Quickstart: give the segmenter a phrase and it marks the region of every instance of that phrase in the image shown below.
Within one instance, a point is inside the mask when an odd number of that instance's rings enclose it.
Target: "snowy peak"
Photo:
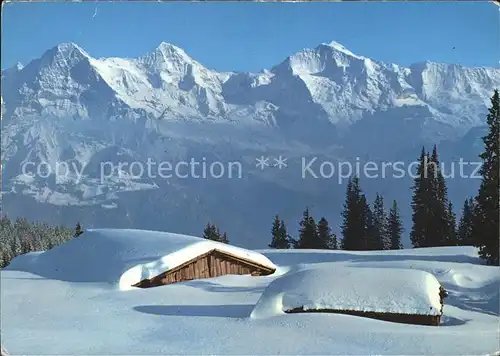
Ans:
[[[187,66],[195,64],[202,66],[192,59],[185,51],[178,47],[169,43],[162,42],[154,51],[139,58],[139,62],[146,66],[151,71],[166,71],[172,73],[185,73]]]
[[[338,68],[342,73],[347,68],[358,63],[363,63],[367,58],[355,54],[338,42],[322,43],[314,49],[305,49],[289,57],[278,67],[278,71],[285,69],[287,71],[291,70],[293,74],[297,75],[308,74],[318,74],[322,73],[328,75],[334,75],[338,74]]]
[[[331,49],[349,56],[354,57],[360,59],[365,57],[363,57],[355,54],[340,43],[335,41],[331,41],[330,43],[323,43],[318,47],[330,47]]]
[[[400,108],[409,111],[403,115],[442,123],[466,130],[480,122],[493,89],[500,86],[500,70],[492,68],[467,68],[462,66],[427,62],[417,64],[408,68],[376,61],[356,54],[337,41],[332,41],[293,54],[269,71],[258,73],[221,73],[207,68],[192,58],[182,49],[170,43],[162,42],[152,51],[136,59],[116,58],[92,58],[75,43],[63,43],[45,52],[40,59],[34,60],[23,69],[19,66],[2,72],[3,95],[6,117],[29,106],[34,113],[41,114],[50,108],[59,107],[58,116],[65,111],[82,113],[85,117],[106,117],[122,115],[109,108],[117,97],[130,110],[141,116],[146,112],[157,117],[219,120],[226,122],[276,122],[278,126],[292,122],[319,121],[347,127],[367,116],[379,115],[387,116],[387,110],[396,110],[401,117]],[[86,105],[98,99],[99,105],[92,104],[93,110]]]
[[[41,66],[53,65],[64,68],[70,68],[80,61],[84,60],[88,60],[90,57],[82,48],[77,45],[73,43],[62,43],[45,52],[41,59]]]

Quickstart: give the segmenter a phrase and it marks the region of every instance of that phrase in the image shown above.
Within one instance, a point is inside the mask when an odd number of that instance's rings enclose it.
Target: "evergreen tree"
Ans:
[[[388,234],[390,244],[388,248],[392,250],[399,249],[403,248],[401,241],[401,237],[403,230],[403,226],[400,218],[398,206],[396,200],[394,200],[391,208],[387,217],[387,236]]]
[[[299,224],[300,225],[299,234],[299,239],[297,242],[295,247],[299,249],[313,249],[318,248],[318,238],[316,224],[314,218],[310,215],[308,207],[303,213],[303,217]]]
[[[281,244],[280,242],[280,248],[285,249],[289,249],[290,247],[290,242],[291,238],[288,233],[287,230],[284,220],[282,220],[280,221],[279,232]]]
[[[318,241],[320,244],[320,249],[337,249],[337,239],[335,234],[332,234],[331,229],[328,222],[326,218],[322,217],[319,221],[317,225],[317,231]]]
[[[384,204],[383,197],[377,193],[376,198],[374,202],[373,209],[373,230],[374,228],[373,237],[373,250],[380,250],[384,249],[387,244],[386,239],[387,234],[386,229],[386,214],[384,208]]]
[[[74,237],[77,237],[84,233],[83,232],[80,222],[79,223],[78,221],[75,229],[75,233]]]
[[[483,162],[480,172],[482,179],[476,200],[474,212],[473,233],[473,238],[475,242],[475,246],[479,248],[479,254],[489,265],[499,265],[499,168],[499,158],[500,104],[500,98],[498,90],[495,90],[491,100],[491,104],[487,118],[487,122],[489,129],[488,134],[483,137],[484,147],[484,151],[480,156]]]
[[[361,235],[360,246],[360,250],[376,250],[378,246],[378,238],[377,233],[374,222],[374,215],[366,198],[364,194],[362,194],[360,199],[362,208],[362,214],[360,219],[363,224],[363,234]]]
[[[289,238],[286,227],[284,221],[280,219],[277,214],[274,218],[272,227],[271,231],[272,235],[272,241],[268,246],[272,248],[281,249],[286,249],[290,248],[290,243]]]
[[[454,244],[456,230],[455,223],[456,218],[452,210],[448,201],[446,183],[440,168],[440,163],[438,157],[436,144],[434,145],[429,168],[431,181],[430,210],[430,217],[432,237],[427,243],[428,246],[448,246]]]
[[[456,219],[451,209],[450,211],[450,204],[448,200],[446,183],[441,170],[436,146],[435,144],[431,156],[425,153],[425,148],[422,149],[416,178],[414,180],[412,202],[412,207],[413,211],[412,218],[413,225],[410,233],[410,237],[413,247],[428,247],[449,245],[454,238],[456,232],[455,223],[450,223]]]
[[[280,226],[280,220],[278,215],[275,215],[272,226],[271,233],[272,238],[271,242],[268,246],[268,247],[273,248],[278,248],[279,244],[280,232],[279,230]]]
[[[226,232],[224,232],[220,238],[219,242],[226,243],[224,244],[229,244],[229,240]]]
[[[49,249],[70,240],[74,234],[74,229],[70,229],[62,226],[57,226],[53,227],[43,223],[33,223],[23,218],[18,218],[13,224],[6,216],[0,217],[0,267],[8,265],[13,258],[25,253],[35,251],[41,251]]]
[[[411,204],[413,212],[412,215],[412,228],[410,234],[411,241],[414,248],[423,247],[427,247],[427,238],[428,234],[430,217],[429,208],[429,199],[431,188],[430,180],[428,174],[428,156],[425,151],[424,146],[422,149],[416,174],[414,179],[412,200]]]
[[[473,199],[470,198],[465,200],[461,215],[459,222],[457,236],[457,245],[468,246],[473,246],[473,237],[472,232],[473,228],[472,223],[473,225],[473,215],[474,203]]]
[[[448,205],[446,212],[447,224],[447,232],[446,239],[444,242],[444,246],[454,246],[458,245],[457,234],[457,228],[456,215],[453,211],[453,206],[451,200],[450,202],[449,200]]]
[[[344,204],[344,208],[342,212],[343,222],[341,226],[342,235],[341,248],[345,250],[363,250],[366,246],[365,242],[366,234],[366,201],[359,185],[359,178],[356,176],[348,181],[346,192],[346,199]]]
[[[221,237],[219,229],[213,224],[212,224],[209,222],[208,222],[204,230],[203,234],[203,238],[214,241],[221,241]]]

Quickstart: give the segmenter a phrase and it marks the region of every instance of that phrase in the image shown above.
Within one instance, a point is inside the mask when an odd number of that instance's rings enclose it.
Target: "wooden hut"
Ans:
[[[233,254],[227,251],[223,251],[215,248],[205,253],[199,255],[183,263],[152,278],[142,280],[132,286],[137,287],[146,288],[198,279],[210,278],[229,274],[236,275],[244,275],[261,276],[273,274],[276,269],[260,263],[254,260]]]
[[[337,309],[306,309],[303,307],[299,307],[286,310],[284,312],[288,314],[299,313],[331,313],[342,314],[365,317],[375,319],[398,323],[433,326],[439,326],[443,310],[444,303],[443,300],[448,294],[443,287],[439,287],[439,296],[441,305],[440,314],[428,313],[430,314],[418,314],[402,313],[384,312],[364,311]]]
[[[439,325],[443,314],[443,301],[447,293],[433,274],[420,270],[414,269],[358,267],[344,266],[333,263],[324,263],[320,265],[303,268],[295,272],[290,272],[275,279],[271,282],[263,293],[252,313],[252,318],[260,318],[272,316],[281,313],[289,314],[298,313],[324,313],[345,314],[370,318],[399,323],[424,325]]]

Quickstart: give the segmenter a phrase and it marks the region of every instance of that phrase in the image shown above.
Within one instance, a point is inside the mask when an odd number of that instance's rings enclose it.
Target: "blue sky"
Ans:
[[[290,55],[304,48],[314,47],[323,42],[338,41],[355,53],[379,60],[406,65],[423,60],[463,64],[471,66],[499,66],[500,54],[500,8],[488,2],[436,2],[414,3],[405,2],[299,3],[255,3],[131,2],[51,2],[24,3],[4,3],[2,14],[2,44],[1,63],[3,70],[19,61],[24,64],[39,56],[46,50],[62,42],[76,42],[94,57],[109,56],[135,57],[152,50],[162,41],[169,42],[183,48],[194,58],[206,66],[222,71],[257,71],[277,64]]]

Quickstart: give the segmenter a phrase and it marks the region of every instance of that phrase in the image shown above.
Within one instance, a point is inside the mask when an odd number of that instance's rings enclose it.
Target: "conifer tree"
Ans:
[[[464,201],[464,204],[459,222],[457,234],[457,245],[466,246],[473,246],[473,237],[472,232],[473,228],[472,223],[473,225],[473,216],[474,202],[472,198],[469,198]]]
[[[444,243],[444,246],[455,246],[458,244],[457,235],[457,228],[456,215],[453,211],[453,206],[451,200],[450,202],[449,200],[448,205],[446,212],[447,226],[447,232],[446,239]]]
[[[430,210],[430,220],[431,224],[430,231],[433,234],[429,236],[427,246],[448,246],[454,244],[456,230],[455,223],[456,219],[447,197],[447,189],[445,180],[440,168],[440,163],[438,157],[436,144],[434,145],[429,168],[431,183],[431,190],[429,210]]]
[[[348,181],[346,192],[346,199],[344,204],[344,208],[342,212],[343,222],[341,226],[342,235],[341,248],[345,250],[362,250],[366,248],[366,214],[366,201],[359,185],[359,178],[356,176]]]
[[[289,239],[284,221],[280,219],[277,214],[274,219],[271,231],[272,235],[272,241],[268,246],[272,248],[281,249],[289,249],[290,245]]]
[[[431,188],[430,180],[428,174],[428,157],[423,146],[421,153],[415,177],[414,179],[412,200],[411,204],[413,212],[412,213],[412,228],[410,234],[411,241],[414,248],[423,247],[427,247],[427,239],[429,228],[430,217],[429,210],[429,199]]]
[[[219,229],[215,225],[208,222],[204,230],[203,234],[203,238],[214,241],[221,241],[221,237]]]
[[[227,244],[229,243],[229,240],[226,232],[224,232],[220,238],[219,242],[221,242]]]
[[[82,226],[81,226],[80,222],[77,222],[76,226],[75,231],[74,237],[77,237],[81,235],[82,234],[83,234]]]
[[[297,242],[295,247],[299,249],[313,249],[318,248],[318,240],[316,224],[314,219],[309,212],[309,208],[305,208],[307,209],[303,213],[303,217],[299,224],[300,225],[299,234],[299,239]]]
[[[403,248],[401,241],[401,237],[403,230],[403,226],[400,218],[398,206],[396,200],[394,200],[391,208],[387,217],[387,232],[389,239],[390,244],[388,248],[392,250],[399,249]]]
[[[385,249],[387,232],[386,231],[386,214],[384,208],[384,201],[382,196],[377,193],[376,198],[374,202],[373,209],[373,227],[374,231],[373,242],[373,250],[380,250]]]
[[[454,221],[455,217],[448,201],[446,183],[440,165],[436,145],[434,145],[433,151],[431,156],[425,153],[425,148],[422,149],[416,178],[414,180],[412,202],[412,207],[413,211],[412,218],[413,225],[410,233],[410,237],[413,247],[428,247],[449,245],[454,238],[456,230]]]
[[[473,238],[475,246],[479,248],[479,254],[489,265],[499,265],[499,168],[499,162],[500,98],[498,90],[495,90],[491,100],[491,104],[487,118],[487,123],[489,130],[487,135],[483,137],[484,151],[480,156],[482,160],[482,165],[480,171],[482,179],[476,200],[474,212],[473,233]]]
[[[291,238],[288,233],[287,230],[284,220],[281,220],[280,223],[279,230],[280,242],[281,240],[280,248],[287,249],[291,248],[290,247],[290,242]]]
[[[322,217],[319,221],[317,225],[317,233],[319,245],[318,249],[337,249],[337,239],[335,234],[332,234],[331,229],[328,222],[326,218]]]
[[[361,236],[360,245],[360,250],[376,250],[378,246],[378,238],[374,222],[374,215],[367,200],[365,195],[362,193],[360,200],[361,206],[363,207],[362,212],[361,219],[364,228]]]

